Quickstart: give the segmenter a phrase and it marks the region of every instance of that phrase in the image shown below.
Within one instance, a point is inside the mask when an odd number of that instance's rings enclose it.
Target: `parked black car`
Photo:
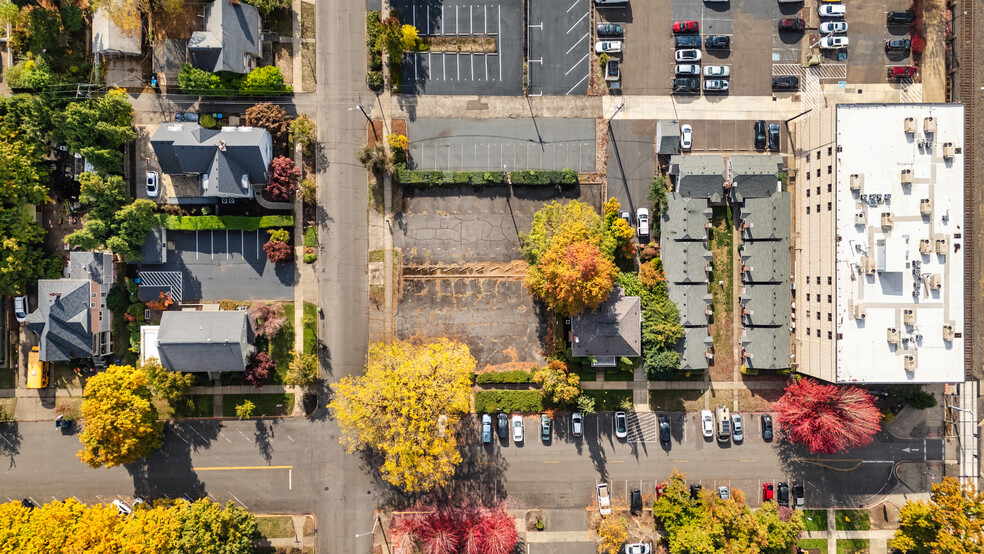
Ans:
[[[768,130],[768,144],[770,150],[779,150],[780,146],[780,129],[778,124],[774,123],[769,125]]]
[[[509,429],[508,416],[504,413],[499,413],[497,416],[497,434],[500,439],[507,439],[508,437]]]
[[[696,500],[698,499],[699,494],[702,489],[702,485],[698,484],[691,484],[690,487],[690,493],[691,499]]]
[[[699,93],[700,88],[699,85],[699,81],[697,78],[683,77],[673,79],[672,86],[672,93],[687,93],[694,94]]]
[[[889,11],[887,15],[887,24],[892,25],[902,25],[912,23],[915,19],[914,11],[910,10],[906,11]]]
[[[772,78],[772,88],[775,90],[781,90],[788,89],[795,90],[799,88],[799,78],[795,76],[776,76]]]
[[[675,48],[677,49],[700,48],[700,37],[696,35],[681,35],[674,37]]]
[[[620,36],[623,34],[623,30],[622,26],[618,24],[607,23],[605,24],[599,24],[597,27],[597,32],[598,36]]]
[[[659,425],[659,436],[661,441],[665,443],[669,443],[671,439],[671,426],[669,417],[665,415],[660,415],[658,419]]]
[[[764,441],[771,441],[773,438],[773,424],[772,420],[771,415],[767,414],[763,414],[761,417],[762,431],[762,436]]]
[[[639,489],[633,489],[630,494],[630,510],[632,515],[639,515],[642,511],[642,502],[641,493]]]
[[[885,45],[885,51],[906,51],[910,50],[911,46],[911,39],[892,39],[890,40],[886,40]]]
[[[754,123],[753,129],[754,133],[754,145],[756,149],[765,149],[767,139],[766,132],[766,124],[764,120],[759,120]]]
[[[726,49],[730,47],[730,36],[715,35],[707,36],[705,40],[705,48],[714,49]]]
[[[782,482],[778,484],[778,490],[777,501],[780,506],[789,507],[789,486],[787,482]]]

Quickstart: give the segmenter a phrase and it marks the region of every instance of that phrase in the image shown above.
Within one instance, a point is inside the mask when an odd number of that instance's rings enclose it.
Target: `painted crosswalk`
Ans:
[[[627,442],[655,442],[657,439],[656,426],[656,415],[652,413],[641,413],[631,412],[627,414]]]
[[[183,302],[183,288],[182,273],[177,271],[139,271],[140,285],[154,287],[169,288],[172,300],[177,303]]]

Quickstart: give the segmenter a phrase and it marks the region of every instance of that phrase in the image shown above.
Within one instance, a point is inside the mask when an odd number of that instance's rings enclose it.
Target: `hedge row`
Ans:
[[[500,171],[469,171],[447,172],[436,170],[410,170],[399,166],[397,173],[397,178],[400,183],[406,185],[470,185],[474,186],[493,185],[503,185],[509,183],[516,185],[551,185],[576,184],[578,180],[577,172],[572,169],[567,169],[560,171],[524,171],[507,173]]]
[[[541,412],[543,408],[542,394],[538,391],[489,390],[477,392],[475,396],[475,410],[479,413],[510,412],[514,411],[525,412]]]
[[[294,223],[293,216],[281,215],[256,217],[240,216],[187,216],[161,215],[160,220],[163,227],[169,230],[213,230],[218,229],[252,231],[263,228],[293,227]]]
[[[532,371],[526,370],[511,370],[509,371],[491,372],[477,373],[475,381],[478,384],[497,384],[520,383],[527,383],[532,382]]]

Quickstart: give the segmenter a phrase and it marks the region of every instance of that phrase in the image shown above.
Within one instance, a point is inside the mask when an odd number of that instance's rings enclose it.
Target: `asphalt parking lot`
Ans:
[[[690,152],[715,152],[724,153],[739,152],[743,153],[766,152],[772,152],[765,150],[755,150],[754,145],[754,135],[753,126],[755,120],[681,120],[679,124],[690,124],[692,128],[692,147]],[[765,120],[767,125],[777,123],[780,127],[780,151],[786,152],[790,151],[788,130],[782,120]]]
[[[528,86],[530,95],[582,95],[587,92],[591,63],[595,63],[591,11],[592,0],[529,0],[529,19],[527,31],[528,43],[528,59],[527,64]]]
[[[846,17],[849,41],[847,71],[848,83],[888,83],[886,72],[888,67],[894,65],[912,65],[911,52],[886,52],[884,46],[885,40],[908,37],[910,29],[908,25],[899,25],[887,26],[887,11],[903,11],[909,9],[913,3],[906,0],[873,0],[864,2],[847,4]]]
[[[569,168],[582,172],[595,172],[595,121],[586,119],[556,119],[506,119],[502,120],[420,119],[411,122],[409,128],[411,165],[416,169],[437,169],[445,171],[559,170]]]
[[[442,52],[408,53],[404,55],[401,79],[402,92],[412,94],[472,94],[517,95],[522,93],[523,53],[522,49],[523,25],[522,1],[510,0],[482,2],[467,2],[452,0],[400,0],[390,5],[399,12],[401,21],[412,23],[422,36],[496,36],[497,49],[496,53]]]
[[[279,265],[268,262],[262,247],[267,241],[266,230],[248,231],[215,230],[211,231],[168,231],[167,263],[156,265],[140,264],[141,271],[172,272],[181,274],[182,298],[184,302],[201,300],[216,301],[224,299],[247,300],[293,300],[294,270],[293,264]]]
[[[468,346],[480,369],[486,366],[512,362],[527,362],[540,365],[545,361],[539,353],[541,342],[549,330],[545,323],[546,319],[525,289],[521,279],[490,279],[475,277],[461,278],[440,278],[404,279],[402,295],[396,314],[396,330],[398,338],[407,339],[419,337],[446,337],[460,340]]]
[[[607,184],[609,196],[613,196],[620,201],[622,210],[635,214],[638,207],[650,208],[648,198],[649,190],[654,177],[656,120],[612,120],[609,127]]]

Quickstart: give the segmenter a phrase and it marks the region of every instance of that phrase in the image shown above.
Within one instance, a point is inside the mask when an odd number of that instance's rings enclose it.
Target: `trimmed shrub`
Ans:
[[[294,216],[282,215],[255,217],[241,216],[190,216],[160,215],[161,226],[169,230],[204,230],[219,229],[252,231],[263,228],[292,227],[294,223]]]
[[[382,72],[373,70],[367,73],[367,86],[373,91],[378,91],[382,90],[384,83],[384,78]]]
[[[571,169],[566,169],[562,171],[532,171],[512,172],[507,175],[504,171],[468,171],[446,172],[435,170],[410,170],[400,164],[397,168],[397,179],[401,184],[410,185],[470,185],[474,186],[493,185],[502,185],[511,182],[515,185],[546,185],[577,184],[577,172]]]
[[[303,259],[304,263],[311,264],[317,261],[317,254],[304,254],[304,255]]]
[[[317,227],[312,225],[305,228],[303,238],[303,247],[310,247],[317,248],[318,244],[317,231]]]
[[[509,174],[512,184],[535,185],[577,184],[577,172],[571,169],[566,169],[561,171],[529,171],[513,172]]]
[[[512,370],[508,371],[476,373],[475,383],[480,384],[526,383],[532,382],[532,371],[528,370]]]
[[[523,412],[541,412],[543,408],[542,393],[537,391],[490,390],[477,392],[475,396],[475,411],[481,413],[506,412],[518,411]]]

